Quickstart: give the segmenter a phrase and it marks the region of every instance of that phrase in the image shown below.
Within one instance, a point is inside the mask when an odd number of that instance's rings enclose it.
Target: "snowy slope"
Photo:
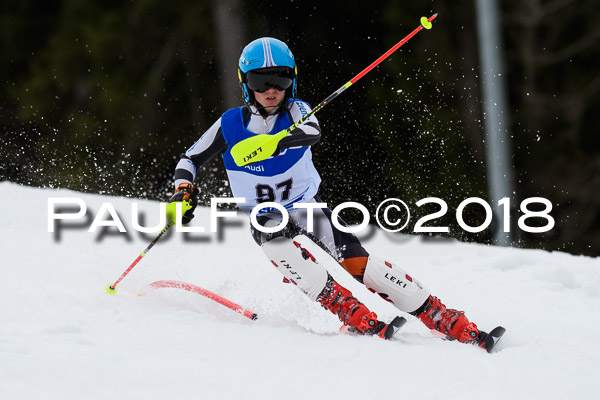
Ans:
[[[248,233],[248,225],[243,217],[223,229],[223,237],[195,234],[196,243],[185,242],[180,234],[157,244],[120,284],[116,295],[109,296],[103,286],[116,280],[155,235],[143,238],[131,229],[131,199],[28,188],[0,182],[0,399],[221,399],[254,398],[319,399],[329,396],[353,399],[396,398],[401,399],[597,399],[600,354],[596,340],[600,327],[600,265],[597,259],[533,250],[499,248],[454,242],[429,243],[416,238],[393,238],[378,232],[363,242],[367,249],[406,267],[449,306],[463,309],[484,331],[500,323],[508,329],[499,352],[491,355],[472,347],[435,338],[412,316],[395,341],[387,342],[374,338],[338,334],[338,319],[308,300],[291,285],[282,284],[280,274],[269,264]],[[95,217],[103,202],[113,203],[130,231],[130,242],[123,235],[99,236],[81,229],[63,231],[60,243],[47,230],[47,197],[73,197],[83,198]],[[167,278],[189,282],[218,293],[259,313],[259,319],[253,322],[201,296],[176,289],[144,290],[149,283]],[[339,268],[319,250],[312,248],[320,261],[381,317],[393,317],[395,309],[339,272]],[[137,201],[148,216],[146,225],[156,225],[158,203]],[[208,209],[198,211],[194,226],[208,225]]]

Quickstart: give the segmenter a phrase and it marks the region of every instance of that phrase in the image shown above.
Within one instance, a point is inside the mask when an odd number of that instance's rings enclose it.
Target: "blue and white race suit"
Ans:
[[[243,211],[248,211],[258,204],[264,202],[276,202],[290,209],[294,203],[310,201],[317,193],[321,179],[313,164],[310,146],[320,140],[320,128],[314,115],[280,142],[278,154],[263,161],[240,167],[236,165],[231,156],[230,149],[239,142],[247,138],[261,134],[273,135],[289,127],[310,111],[310,105],[299,100],[288,100],[285,111],[265,116],[261,115],[253,108],[241,107],[228,110],[185,154],[177,165],[175,176],[175,186],[187,182],[193,182],[196,174],[196,169],[224,150],[223,158],[229,181],[234,197],[244,197],[246,202],[237,204]]]

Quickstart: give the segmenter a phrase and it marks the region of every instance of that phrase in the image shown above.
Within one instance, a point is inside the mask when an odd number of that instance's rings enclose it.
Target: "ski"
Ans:
[[[390,323],[386,328],[383,335],[383,338],[387,340],[391,339],[406,323],[407,322],[406,318],[398,316],[397,315]]]
[[[504,334],[506,329],[500,326],[498,326],[481,338],[479,342],[479,346],[484,349],[491,354],[497,343]]]
[[[383,331],[372,335],[373,336],[377,336],[385,340],[389,340],[405,325],[407,321],[405,317],[396,316],[385,328]],[[340,328],[340,332],[362,335],[366,336],[371,334],[362,332],[355,328],[344,325]]]
[[[472,341],[465,343],[470,344],[477,346],[482,349],[487,351],[488,353],[492,353],[497,343],[504,334],[506,329],[500,326],[499,326],[491,330],[489,333],[483,331],[479,331],[479,337]],[[455,341],[456,339],[450,337],[436,330],[430,330],[432,335],[436,338],[448,341]]]

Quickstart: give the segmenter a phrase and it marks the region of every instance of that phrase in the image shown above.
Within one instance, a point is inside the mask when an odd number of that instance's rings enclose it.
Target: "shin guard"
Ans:
[[[430,290],[418,281],[407,274],[408,273],[398,266],[373,256],[369,256],[367,263],[363,280],[366,287],[377,293],[383,298],[391,303],[400,310],[409,313],[414,311],[423,305],[430,295]]]
[[[283,275],[285,279],[298,286],[311,300],[316,301],[317,298],[325,288],[328,280],[328,273],[325,268],[317,263],[314,257],[297,242],[292,239],[284,237],[279,237],[266,242],[261,246],[264,252],[274,265]]]

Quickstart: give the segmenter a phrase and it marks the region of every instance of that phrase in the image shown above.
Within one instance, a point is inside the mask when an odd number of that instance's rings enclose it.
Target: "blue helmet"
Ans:
[[[248,44],[243,50],[239,60],[238,76],[242,90],[244,101],[249,104],[254,103],[254,96],[253,91],[261,92],[266,90],[270,87],[274,87],[280,90],[286,90],[286,98],[294,98],[296,94],[296,80],[297,70],[295,60],[291,51],[286,44],[276,38],[264,37],[255,40]]]

